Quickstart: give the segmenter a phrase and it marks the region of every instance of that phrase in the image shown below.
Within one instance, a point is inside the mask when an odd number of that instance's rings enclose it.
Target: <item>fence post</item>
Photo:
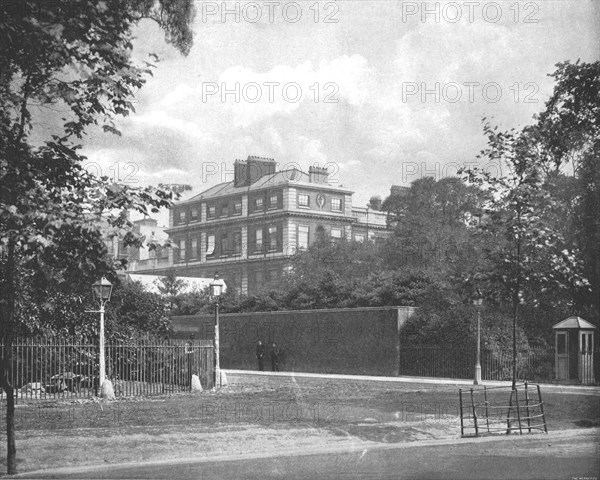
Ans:
[[[525,382],[525,391],[526,411],[528,427],[528,432],[531,433],[531,422],[529,404],[528,388],[528,384],[529,383]]]
[[[519,403],[518,398],[518,389],[515,385],[515,391],[514,389],[515,395],[515,399],[517,412],[517,416],[519,428],[519,432],[521,436],[522,434],[522,429],[521,420]]]
[[[476,409],[474,401],[473,388],[471,388],[470,391],[472,409],[475,431],[476,436],[479,436],[478,429],[478,423],[477,418]]]
[[[538,399],[540,404],[540,408],[542,416],[544,427],[545,434],[546,433],[548,433],[547,429],[547,425],[545,417],[544,407],[539,384],[537,385]]]
[[[462,389],[459,389],[459,399],[460,415],[461,433],[461,437],[464,437],[464,430],[463,411],[463,406],[462,393]]]
[[[489,403],[487,399],[487,388],[488,387],[484,386],[484,400],[485,404],[486,420],[486,424],[488,433],[490,433],[489,424],[489,414],[488,407]]]
[[[511,421],[511,417],[510,419],[511,414],[513,397],[514,389],[511,389],[511,393],[510,395],[508,411],[507,416],[507,429],[506,434],[510,434],[512,430]]]

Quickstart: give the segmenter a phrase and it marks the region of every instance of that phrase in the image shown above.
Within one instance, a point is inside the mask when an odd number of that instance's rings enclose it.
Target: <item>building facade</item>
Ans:
[[[160,268],[151,269],[153,274],[164,274],[172,267],[177,275],[192,277],[212,277],[216,270],[237,293],[247,293],[268,284],[277,282],[287,267],[289,258],[299,250],[305,249],[318,240],[338,241],[342,239],[362,241],[384,237],[387,233],[385,213],[367,208],[355,208],[352,204],[353,191],[329,183],[328,172],[326,168],[310,167],[308,174],[295,168],[281,171],[276,171],[276,162],[272,159],[249,156],[247,160],[234,162],[234,181],[222,183],[172,207],[167,232],[174,246],[169,251],[169,261],[163,273]],[[143,273],[144,269],[137,268],[135,273]]]
[[[133,221],[133,231],[144,237],[146,241],[158,244],[158,248],[150,250],[147,245],[140,248],[128,247],[124,247],[122,239],[117,237],[106,239],[106,243],[109,256],[116,259],[126,259],[128,263],[128,271],[143,271],[143,273],[151,273],[156,270],[163,270],[169,267],[169,249],[161,246],[168,240],[168,236],[165,231],[166,227],[157,225],[157,220],[150,218],[146,218]]]

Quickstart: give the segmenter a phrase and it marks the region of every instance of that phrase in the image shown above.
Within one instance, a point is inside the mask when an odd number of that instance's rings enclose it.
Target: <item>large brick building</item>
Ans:
[[[372,240],[387,234],[385,213],[367,208],[352,207],[352,191],[329,183],[327,169],[311,166],[307,174],[295,168],[277,171],[274,159],[249,156],[247,160],[234,162],[234,181],[222,183],[172,207],[167,232],[176,248],[170,249],[169,268],[173,268],[177,275],[192,277],[212,277],[216,270],[224,278],[229,287],[240,293],[246,293],[271,282],[276,282],[285,270],[289,257],[320,239],[364,241],[367,237]],[[152,274],[166,273],[168,269],[152,268]],[[136,269],[140,274],[144,269]]]

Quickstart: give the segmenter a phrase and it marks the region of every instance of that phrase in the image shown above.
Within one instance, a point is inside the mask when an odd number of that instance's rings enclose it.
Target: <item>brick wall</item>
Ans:
[[[398,375],[399,337],[397,332],[413,311],[413,307],[381,307],[375,308],[338,309],[229,314],[220,315],[221,367],[227,369],[258,369],[255,356],[256,344],[260,338],[267,346],[267,358],[270,351],[270,344],[275,340],[281,351],[281,370],[286,371],[347,374]],[[176,338],[188,339],[192,333],[196,339],[214,339],[214,316],[210,315],[178,316],[172,318]],[[266,358],[265,369],[270,371],[270,359]]]

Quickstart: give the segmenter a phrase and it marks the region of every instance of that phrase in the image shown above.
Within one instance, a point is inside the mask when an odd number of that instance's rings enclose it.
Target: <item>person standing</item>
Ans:
[[[265,349],[265,345],[259,340],[257,344],[256,351],[256,355],[258,362],[258,367],[259,371],[264,371],[264,363]]]
[[[271,361],[272,371],[277,372],[279,371],[279,361],[280,351],[278,347],[277,348],[276,343],[273,343],[272,346],[270,355],[271,357]]]

